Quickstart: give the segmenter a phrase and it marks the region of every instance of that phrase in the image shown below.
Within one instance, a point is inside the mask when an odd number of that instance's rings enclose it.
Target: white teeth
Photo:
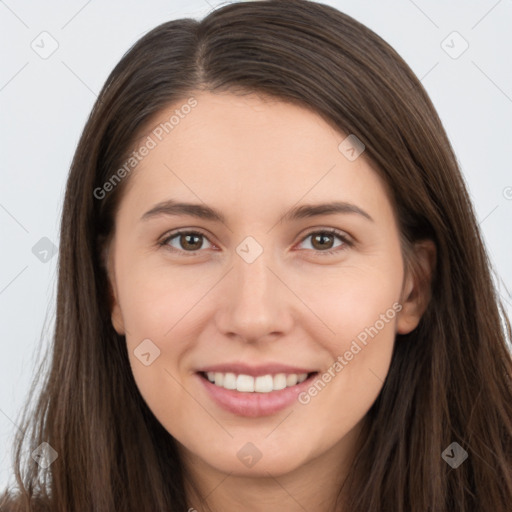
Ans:
[[[273,391],[273,379],[272,375],[265,375],[263,376],[257,376],[255,380],[254,391],[262,393],[267,393]]]
[[[254,392],[255,380],[253,377],[246,375],[242,374],[237,376],[236,385],[236,387],[237,391],[246,392]]]
[[[284,389],[287,385],[287,378],[286,374],[282,373],[274,375],[273,380],[273,389],[276,390]]]
[[[287,386],[291,386],[297,384],[298,378],[297,374],[288,374],[286,378],[286,384]]]
[[[211,372],[207,372],[206,374],[209,381],[220,387],[241,392],[250,392],[267,393],[293,386],[306,380],[308,373],[298,374],[287,374],[281,373],[273,375],[269,374],[255,377],[243,374],[237,375],[233,373]]]
[[[227,389],[236,389],[237,383],[236,375],[233,373],[225,373],[223,377],[223,382],[222,387],[226,388]]]

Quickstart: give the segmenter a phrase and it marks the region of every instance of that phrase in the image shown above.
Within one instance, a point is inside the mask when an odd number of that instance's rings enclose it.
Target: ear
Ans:
[[[419,323],[421,318],[427,307],[431,297],[431,287],[432,277],[435,270],[436,252],[436,246],[432,240],[423,240],[414,244],[408,256],[410,262],[406,266],[406,270],[400,303],[402,304],[402,309],[398,315],[397,320],[397,334],[407,334],[415,329]]]
[[[125,331],[124,322],[121,309],[119,304],[115,270],[113,259],[114,252],[113,248],[114,244],[114,238],[108,243],[106,244],[102,254],[102,261],[106,270],[108,282],[109,303],[110,307],[111,317],[112,324],[116,332],[120,335],[125,335]]]

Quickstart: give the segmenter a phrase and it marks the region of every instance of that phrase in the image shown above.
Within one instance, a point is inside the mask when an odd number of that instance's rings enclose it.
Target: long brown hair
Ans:
[[[512,330],[490,276],[490,265],[457,160],[440,120],[420,81],[396,52],[371,30],[330,6],[305,0],[272,0],[229,4],[214,11],[202,20],[180,19],[164,23],[143,36],[124,56],[107,79],[83,131],[68,177],[61,226],[56,323],[49,368],[35,377],[43,384],[35,407],[25,409],[13,453],[17,491],[3,503],[8,511],[49,510],[53,512],[186,511],[185,478],[174,438],[157,421],[142,398],[131,373],[124,337],[117,334],[111,325],[108,281],[100,254],[113,229],[115,212],[130,177],[126,177],[101,200],[93,194],[120,168],[137,137],[155,114],[198,91],[258,92],[308,107],[344,133],[355,134],[366,146],[365,153],[392,191],[405,251],[415,241],[429,238],[437,244],[437,262],[431,285],[431,300],[418,327],[408,335],[397,335],[388,378],[366,417],[365,435],[343,490],[347,493],[346,509],[355,512],[403,512],[450,511],[506,512],[512,505],[512,361],[508,345]],[[442,453],[454,441],[467,451],[469,457],[455,470],[443,460]],[[59,457],[45,470],[29,454],[46,441]]]

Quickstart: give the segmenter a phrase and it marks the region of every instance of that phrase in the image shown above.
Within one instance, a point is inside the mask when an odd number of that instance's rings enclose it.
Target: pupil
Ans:
[[[189,243],[189,240],[194,238],[198,239],[199,237],[198,235],[190,234],[188,235],[183,235],[183,236],[185,240],[185,244],[182,246],[187,247],[188,245],[189,249],[191,244],[193,246],[198,244],[197,243],[196,241],[195,245],[192,241],[192,243]],[[191,247],[194,248],[198,248],[196,247]]]
[[[331,235],[325,234],[320,234],[315,237],[315,241],[318,241],[320,239],[324,240],[326,238],[331,238]],[[325,244],[322,244],[319,246],[325,248]]]

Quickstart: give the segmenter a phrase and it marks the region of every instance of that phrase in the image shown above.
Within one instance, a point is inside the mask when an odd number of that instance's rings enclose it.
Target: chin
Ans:
[[[264,447],[259,453],[250,445],[242,442],[242,447],[234,450],[232,456],[230,453],[231,449],[221,448],[221,453],[212,456],[211,452],[204,457],[198,456],[206,463],[214,468],[218,471],[234,476],[251,477],[267,477],[271,476],[276,477],[292,472],[302,466],[305,462],[299,455],[299,453],[292,454],[288,451],[283,450],[279,453],[269,450],[266,455]],[[251,460],[251,452],[255,458]]]

